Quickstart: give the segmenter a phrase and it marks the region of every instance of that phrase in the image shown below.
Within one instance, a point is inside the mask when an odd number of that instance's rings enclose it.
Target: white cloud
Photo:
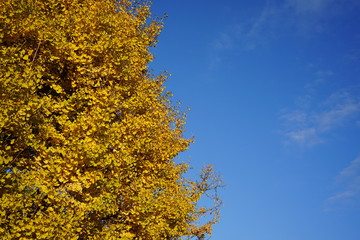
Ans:
[[[323,135],[339,127],[350,119],[354,115],[360,112],[360,103],[352,104],[344,104],[339,106],[335,106],[329,109],[324,110],[320,112],[314,112],[306,113],[305,111],[301,111],[297,110],[293,112],[287,113],[280,118],[285,120],[288,127],[284,134],[287,138],[287,143],[293,143],[298,144],[304,146],[312,146],[316,145],[325,141]]]
[[[297,142],[296,143],[302,146],[313,146],[323,142],[323,140],[317,135],[319,135],[317,129],[315,128],[305,128],[303,129],[296,130],[294,131],[290,131],[286,133],[286,135],[290,141],[290,142],[287,143],[293,142]]]
[[[266,44],[267,40],[273,36],[277,36],[279,34],[272,34],[276,28],[284,25],[284,21],[281,25],[280,18],[282,15],[279,11],[283,10],[280,8],[267,5],[263,8],[259,14],[241,23],[231,25],[218,34],[217,39],[211,44],[214,50],[232,50],[236,48],[239,48],[246,51],[255,49],[259,46]]]
[[[333,0],[288,0],[286,5],[292,8],[294,8],[297,13],[304,13],[320,11],[324,10],[327,6],[333,2]]]
[[[297,123],[301,124],[307,121],[308,116],[307,115],[304,111],[296,110],[290,113],[287,113],[281,116],[281,118],[287,122],[291,122],[293,125],[293,123]]]
[[[214,57],[210,58],[210,63],[208,67],[209,70],[213,70],[214,69],[222,62],[222,58],[218,56],[212,56]]]
[[[225,50],[233,48],[235,46],[234,44],[234,40],[230,33],[221,33],[218,39],[216,39],[212,45],[214,49],[219,50]]]
[[[350,49],[346,55],[345,53],[344,60],[352,62],[358,61],[360,58],[360,48],[352,48],[354,49]]]
[[[352,115],[360,111],[360,103],[346,103],[344,104],[339,105],[341,106],[336,106],[329,110],[319,114],[315,114],[314,119],[315,117],[315,123],[317,126],[319,132],[325,132],[330,130],[336,127],[341,124],[346,120]]]
[[[360,157],[359,157],[352,161],[350,165],[342,170],[339,174],[336,181],[338,183],[340,183],[344,181],[349,178],[352,178],[358,174],[360,175]]]
[[[331,70],[324,71],[320,70],[316,72],[315,75],[321,78],[331,76],[334,74]]]
[[[241,49],[247,51],[252,50],[265,45],[269,42],[280,38],[287,34],[295,35],[306,39],[318,33],[329,30],[331,25],[327,24],[327,20],[331,19],[339,15],[346,14],[346,12],[355,7],[360,6],[356,0],[286,0],[280,4],[270,3],[268,0],[265,5],[257,14],[238,23],[232,24],[221,31],[211,45],[214,50],[226,50]],[[333,74],[330,72],[324,72],[320,74]],[[349,58],[354,55],[349,53]]]
[[[340,171],[335,181],[336,189],[335,193],[326,200],[327,209],[332,209],[338,206],[360,204],[360,156],[354,160],[346,167]]]
[[[316,96],[316,88],[321,88],[321,85],[314,85],[312,88],[306,87],[307,92],[302,96],[298,97],[297,103],[298,107],[296,110],[287,111],[280,116],[284,126],[284,130],[282,132],[286,139],[286,144],[296,144],[302,146],[313,146],[325,142],[328,134],[346,124],[350,124],[357,126],[360,116],[360,99],[358,96],[351,92],[351,88],[344,90],[339,90],[329,95],[325,100],[319,101],[320,100],[314,101],[319,96]]]
[[[281,14],[282,10],[276,7],[271,6],[267,5],[262,11],[259,16],[254,17],[250,22],[246,32],[245,31],[242,35],[249,39],[255,38],[255,39],[263,35],[263,33],[268,32],[266,31],[271,31],[271,29],[277,25],[278,18]]]

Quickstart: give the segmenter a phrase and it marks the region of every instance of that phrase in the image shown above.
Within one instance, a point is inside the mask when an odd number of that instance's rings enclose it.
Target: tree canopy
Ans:
[[[220,182],[210,167],[203,170],[198,181],[194,181],[184,177],[189,165],[184,163],[177,163],[174,159],[179,153],[187,149],[192,140],[183,137],[185,116],[170,100],[171,94],[165,91],[164,83],[167,75],[153,76],[147,66],[153,59],[150,48],[155,46],[162,27],[161,19],[151,18],[150,3],[146,1],[112,0],[1,0],[0,5],[0,208],[0,237],[7,239],[179,239],[202,238],[211,233],[212,225],[218,221],[220,200],[214,195],[215,205],[208,208],[197,206],[201,197],[219,186]],[[206,221],[199,221],[204,215]]]

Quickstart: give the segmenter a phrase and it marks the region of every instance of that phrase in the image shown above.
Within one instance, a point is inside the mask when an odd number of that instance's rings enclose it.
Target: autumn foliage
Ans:
[[[153,60],[149,48],[155,46],[157,37],[162,27],[161,19],[153,19],[150,14],[149,3],[142,1],[114,0],[0,0],[0,223],[0,239],[137,239],[141,240],[164,239],[201,239],[211,233],[212,225],[218,221],[218,209],[219,199],[214,195],[215,205],[208,208],[199,207],[197,203],[201,197],[220,185],[211,168],[205,168],[196,182],[184,177],[189,165],[173,161],[178,153],[187,149],[192,140],[183,138],[184,115],[173,106],[164,87],[165,75],[154,77],[149,72],[147,64]],[[204,215],[206,221],[199,221]]]

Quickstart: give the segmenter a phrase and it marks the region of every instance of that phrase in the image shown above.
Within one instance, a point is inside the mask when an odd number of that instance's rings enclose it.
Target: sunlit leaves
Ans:
[[[0,236],[5,239],[178,239],[185,237],[201,237],[211,232],[211,227],[218,219],[218,205],[208,208],[198,208],[196,204],[203,194],[218,187],[219,179],[213,176],[211,168],[204,171],[199,182],[189,180],[183,177],[188,165],[176,164],[174,160],[178,153],[187,149],[191,141],[182,137],[185,120],[183,114],[173,107],[163,86],[166,76],[153,77],[148,73],[147,64],[153,60],[148,48],[154,46],[162,25],[160,21],[150,19],[149,5],[146,1],[108,0],[5,0],[0,2],[0,168]],[[198,218],[212,211],[214,218],[204,225],[197,226]],[[216,195],[211,197],[218,200]]]

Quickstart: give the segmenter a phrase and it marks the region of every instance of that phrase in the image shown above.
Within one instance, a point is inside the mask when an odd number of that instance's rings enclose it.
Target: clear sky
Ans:
[[[212,163],[221,174],[227,186],[221,193],[224,202],[221,222],[215,226],[212,240],[360,240],[360,0],[254,0],[250,1],[228,0],[153,0],[152,12],[160,16],[166,12],[168,16],[157,47],[152,50],[156,61],[151,65],[155,73],[166,69],[173,75],[165,85],[174,93],[174,101],[180,100],[185,107],[189,107],[186,136],[195,136],[196,142],[181,156],[185,161],[190,160],[196,171],[206,163]]]

